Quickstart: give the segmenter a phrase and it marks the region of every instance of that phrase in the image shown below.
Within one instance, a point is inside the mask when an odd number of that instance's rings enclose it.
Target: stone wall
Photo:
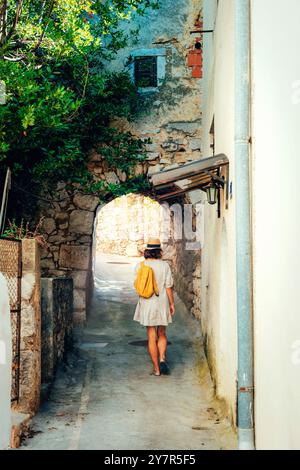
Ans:
[[[130,131],[135,137],[151,140],[146,144],[147,160],[135,166],[135,174],[150,175],[161,170],[170,169],[201,158],[201,80],[193,74],[188,62],[190,52],[194,50],[196,38],[189,32],[199,25],[201,2],[194,0],[163,0],[160,10],[148,13],[144,18],[133,18],[130,27],[140,27],[140,35],[137,43],[120,51],[116,59],[111,65],[112,70],[123,70],[130,56],[150,54],[158,49],[164,64],[164,76],[156,90],[148,93],[141,92],[141,101],[139,117],[132,122],[119,118],[110,124],[123,131]],[[68,276],[74,279],[74,319],[76,323],[85,323],[91,282],[92,262],[93,225],[99,202],[97,196],[85,195],[79,192],[71,193],[63,182],[58,188],[58,196],[49,204],[41,201],[38,212],[45,217],[44,230],[49,246],[42,253],[41,265],[44,277]],[[101,154],[101,147],[92,149],[87,157],[89,170],[96,181],[106,180],[111,183],[125,182],[126,174],[108,166]]]
[[[183,242],[177,242],[175,246],[175,259],[173,263],[173,269],[175,288],[177,293],[186,306],[189,312],[198,319],[200,319],[201,307],[200,285],[201,277],[201,251],[192,251],[186,250],[185,243]]]
[[[18,411],[32,415],[38,410],[40,398],[41,378],[41,315],[40,292],[40,254],[38,246],[35,240],[31,239],[24,239],[22,242],[22,283],[21,290],[22,294],[21,311],[21,339],[20,362],[20,395],[17,407]]]
[[[55,372],[57,367],[63,360],[67,351],[71,348],[72,344],[73,310],[73,280],[70,278],[43,278],[42,281],[42,383],[46,386],[51,383],[54,378]]]
[[[134,25],[140,28],[138,41],[132,46],[128,46],[120,51],[116,59],[111,65],[112,70],[122,70],[130,57],[148,55],[157,53],[164,61],[164,67],[163,78],[157,88],[151,92],[141,89],[140,96],[142,100],[139,118],[130,123],[121,119],[114,121],[113,126],[129,131],[138,137],[150,139],[151,143],[147,145],[148,155],[146,164],[140,166],[137,171],[151,174],[161,170],[175,168],[181,165],[201,158],[201,126],[202,122],[201,107],[201,79],[194,77],[189,64],[189,54],[194,48],[197,39],[203,39],[189,33],[193,30],[198,28],[202,2],[195,0],[164,0],[159,10],[148,13],[144,18],[133,18]],[[134,75],[130,65],[127,70]]]
[[[55,202],[48,204],[44,202],[40,205],[39,212],[47,217],[43,220],[43,231],[49,247],[42,250],[41,257],[41,265],[44,277],[72,277],[74,284],[74,320],[78,323],[84,322],[86,317],[86,307],[90,282],[91,270],[92,237],[94,220],[99,201],[97,196],[87,195],[78,192],[74,193],[65,189],[65,184],[60,184],[58,188],[60,202]]]

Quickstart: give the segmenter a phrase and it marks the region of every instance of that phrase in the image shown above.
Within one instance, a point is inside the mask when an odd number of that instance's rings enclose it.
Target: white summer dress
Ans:
[[[149,266],[153,269],[155,276],[159,292],[159,296],[153,295],[150,299],[140,298],[135,311],[134,320],[145,326],[166,326],[170,323],[172,323],[172,317],[170,312],[169,301],[167,295],[166,288],[169,288],[173,286],[173,280],[171,270],[169,264],[165,261],[161,260],[147,259],[145,261],[145,265]],[[135,268],[135,277],[140,266],[140,262]]]

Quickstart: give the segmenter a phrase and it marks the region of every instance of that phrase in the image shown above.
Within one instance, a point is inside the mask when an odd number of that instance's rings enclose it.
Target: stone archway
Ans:
[[[85,194],[68,190],[66,184],[60,183],[59,188],[59,197],[51,203],[41,201],[39,209],[40,214],[44,215],[43,231],[48,245],[42,252],[41,263],[42,272],[44,277],[72,277],[74,284],[74,323],[79,324],[85,323],[92,289],[92,277],[93,239],[94,223],[98,208],[102,206],[97,196]],[[170,240],[166,246],[165,256],[172,264],[175,282],[175,288],[191,313],[198,318],[200,314],[200,274],[201,252],[184,251],[184,242],[174,240],[171,225],[171,233]]]
[[[41,259],[41,268],[44,277],[72,277],[74,285],[74,323],[83,324],[86,320],[89,303],[91,297],[93,269],[92,269],[94,234],[95,221],[98,210],[107,204],[100,204],[98,196],[69,191],[66,184],[61,183],[58,189],[59,197],[51,203],[40,201],[39,213],[45,217],[43,221],[43,230],[48,246],[42,250]],[[173,252],[168,250],[170,258]],[[99,169],[99,159],[97,167]]]

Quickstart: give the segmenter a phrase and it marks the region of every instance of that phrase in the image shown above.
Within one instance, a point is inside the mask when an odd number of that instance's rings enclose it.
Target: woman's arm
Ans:
[[[174,299],[173,289],[171,286],[170,288],[166,288],[167,295],[169,300],[170,310],[171,315],[174,316],[175,312]]]

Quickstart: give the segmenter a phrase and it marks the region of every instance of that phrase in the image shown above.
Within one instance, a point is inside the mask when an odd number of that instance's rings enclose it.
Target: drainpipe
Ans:
[[[254,435],[254,383],[253,360],[253,332],[252,309],[252,278],[250,190],[249,162],[250,158],[250,79],[250,0],[235,0],[235,125],[235,144],[236,198],[236,256],[237,278],[237,311],[238,345],[238,390],[237,394],[238,406],[238,445],[240,450],[255,450]]]

